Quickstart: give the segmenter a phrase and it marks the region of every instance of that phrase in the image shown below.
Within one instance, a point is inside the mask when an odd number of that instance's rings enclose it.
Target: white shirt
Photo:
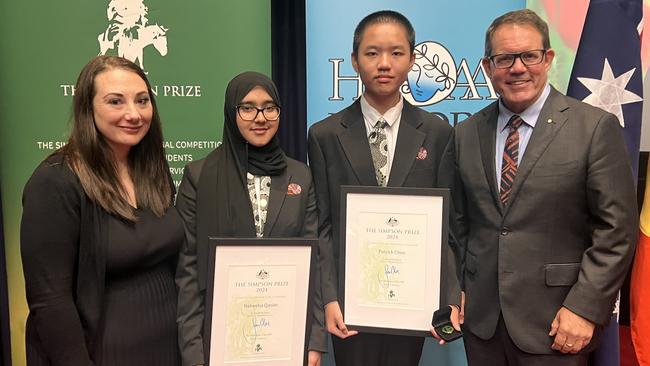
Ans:
[[[387,182],[390,175],[391,168],[394,155],[403,105],[403,97],[400,95],[399,101],[382,115],[366,101],[364,94],[363,96],[362,94],[360,103],[366,129],[367,137],[369,137],[373,130],[376,123],[382,118],[387,122],[387,126],[384,129],[388,148],[387,177]]]

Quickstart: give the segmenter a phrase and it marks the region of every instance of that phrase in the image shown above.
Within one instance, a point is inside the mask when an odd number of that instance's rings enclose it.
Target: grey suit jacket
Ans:
[[[609,321],[615,300],[632,259],[638,234],[638,218],[634,183],[619,123],[614,115],[563,95],[553,89],[543,107],[516,175],[508,204],[504,208],[499,198],[495,169],[495,137],[499,103],[492,104],[456,126],[454,140],[447,152],[443,166],[456,172],[452,192],[455,213],[452,228],[460,254],[458,262],[464,272],[461,281],[466,294],[465,328],[481,338],[487,339],[493,336],[500,313],[515,344],[524,351],[537,354],[551,354],[552,337],[547,336],[554,316],[562,306],[597,324],[604,325]]]
[[[341,297],[343,289],[338,288],[340,221],[340,185],[377,186],[376,178],[359,99],[349,107],[315,124],[309,129],[308,142],[310,166],[314,179],[318,204],[323,298],[324,305]],[[404,101],[394,156],[389,177],[388,186],[395,187],[437,187],[439,164],[453,129],[438,117],[412,105]],[[420,160],[416,158],[421,148],[427,152],[426,158]]]
[[[219,154],[219,147],[205,158],[187,165],[176,199],[176,206],[185,224],[186,241],[179,255],[176,277],[176,281],[179,292],[178,310],[179,342],[184,366],[189,366],[208,363],[204,358],[203,330],[204,320],[205,272],[207,268],[201,263],[206,258],[208,237],[213,236],[211,223],[216,217],[216,208],[218,204],[216,197],[216,164]],[[264,229],[264,238],[289,238],[294,237],[317,238],[317,222],[316,199],[310,171],[303,163],[287,158],[287,168],[283,174],[272,177],[267,219]],[[313,302],[314,316],[309,344],[309,350],[327,351],[327,343],[324,325],[323,305],[319,286],[316,286]],[[295,183],[301,186],[301,193],[297,195],[287,195],[287,188],[290,183]],[[320,282],[320,269],[316,268],[315,284]]]

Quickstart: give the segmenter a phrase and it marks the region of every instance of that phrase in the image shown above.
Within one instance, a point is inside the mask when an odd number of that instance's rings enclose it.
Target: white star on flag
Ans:
[[[615,78],[607,58],[605,58],[603,70],[601,79],[596,79],[581,77],[576,78],[592,92],[583,101],[597,107],[599,107],[617,116],[622,127],[625,127],[622,105],[642,101],[641,97],[625,89],[636,68],[631,69]]]

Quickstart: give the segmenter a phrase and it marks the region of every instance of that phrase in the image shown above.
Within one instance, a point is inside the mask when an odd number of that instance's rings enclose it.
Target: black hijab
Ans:
[[[231,80],[227,86],[224,103],[224,120],[223,143],[234,155],[237,160],[240,175],[244,178],[247,171],[255,175],[268,175],[272,176],[281,174],[286,167],[286,158],[276,134],[266,146],[258,147],[248,144],[240,132],[236,120],[237,116],[236,107],[251,90],[256,87],[261,87],[269,94],[276,105],[281,107],[280,99],[276,86],[267,76],[256,72],[244,72]]]
[[[217,165],[217,196],[218,202],[212,204],[218,205],[217,224],[217,235],[224,237],[255,237],[255,230],[252,207],[249,196],[247,186],[246,174],[276,176],[282,174],[286,169],[287,164],[286,157],[280,146],[278,138],[275,134],[267,145],[260,147],[256,147],[248,143],[241,134],[236,122],[237,114],[236,107],[251,90],[258,86],[263,88],[271,97],[276,104],[280,106],[280,99],[275,85],[269,78],[262,74],[255,72],[244,72],[231,80],[226,89],[224,104],[224,123],[222,152]]]

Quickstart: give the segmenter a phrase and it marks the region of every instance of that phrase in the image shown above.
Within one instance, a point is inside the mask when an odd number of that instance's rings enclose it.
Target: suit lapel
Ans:
[[[210,236],[214,236],[214,230],[216,226],[218,204],[215,204],[217,197],[217,165],[219,157],[215,149],[206,159],[201,171],[197,189],[197,204],[197,229],[198,227],[197,237],[201,240]]]
[[[216,149],[206,157],[206,159],[199,175],[196,200],[197,204],[196,224],[197,230],[196,234],[199,282],[200,289],[205,289],[207,281],[207,273],[209,253],[209,238],[216,236],[217,218],[217,211],[219,206],[217,202],[217,169],[218,159],[222,157],[218,154],[220,149]]]
[[[485,111],[485,117],[482,122],[477,124],[479,142],[480,148],[481,158],[484,166],[485,178],[487,180],[496,207],[501,211],[502,207],[496,182],[495,152],[496,148],[496,133],[498,113],[498,103],[494,103],[491,109]]]
[[[276,222],[287,193],[288,185],[291,178],[287,168],[283,173],[278,176],[271,178],[271,187],[268,207],[267,212],[267,217],[264,229],[264,237],[269,237]]]
[[[346,129],[339,134],[338,138],[344,152],[360,184],[364,186],[377,186],[377,182],[373,163],[367,136],[365,124],[360,105],[360,100],[357,100],[346,112],[340,122]]]
[[[518,193],[537,162],[547,149],[549,145],[558,132],[567,121],[567,117],[563,112],[569,107],[556,89],[552,89],[539,115],[523,157],[516,174],[509,202],[514,202]],[[510,204],[504,210],[504,216],[509,211]]]
[[[402,186],[413,164],[419,150],[422,146],[425,139],[425,134],[417,130],[421,126],[422,121],[417,119],[414,112],[414,107],[405,100],[401,117],[393,160],[391,165],[390,174],[387,186],[398,187]]]

